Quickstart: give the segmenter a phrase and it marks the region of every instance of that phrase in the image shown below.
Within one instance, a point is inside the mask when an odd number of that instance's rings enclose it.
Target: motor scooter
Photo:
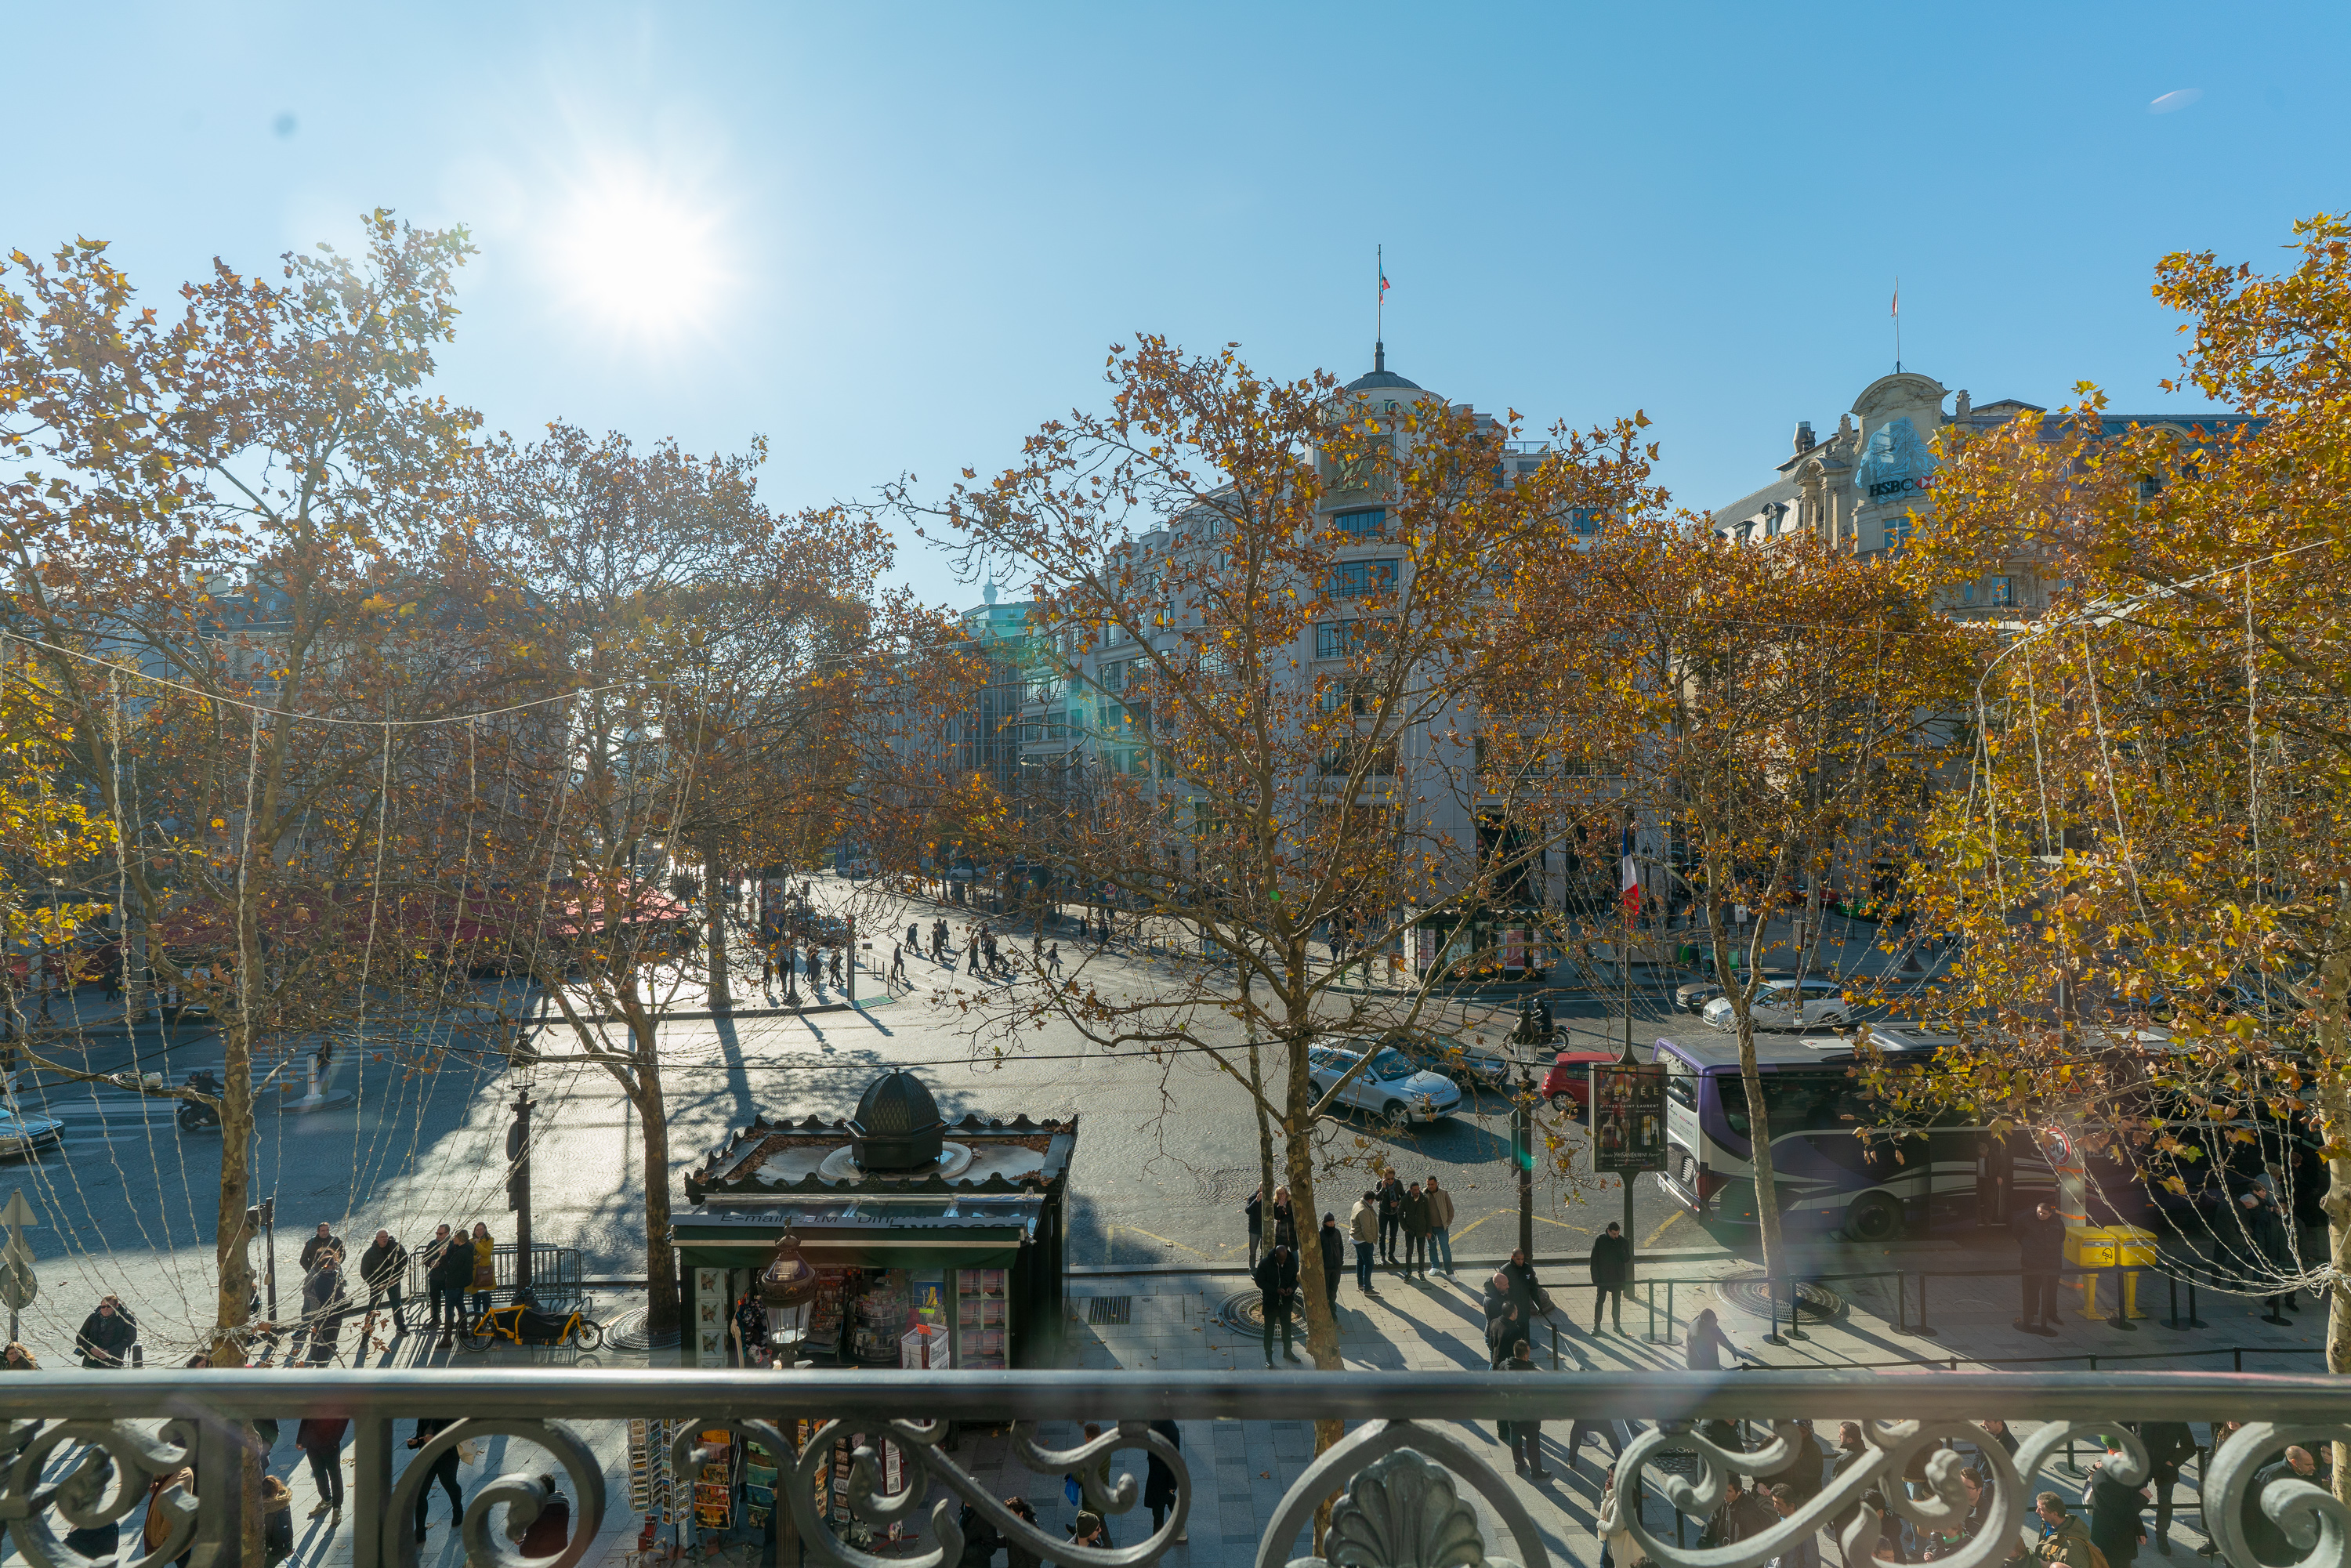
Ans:
[[[193,1100],[180,1101],[175,1114],[178,1125],[183,1132],[217,1131],[222,1126],[217,1105]],[[211,1070],[201,1069],[191,1072],[184,1082],[186,1087],[216,1098],[224,1092],[224,1086]]]

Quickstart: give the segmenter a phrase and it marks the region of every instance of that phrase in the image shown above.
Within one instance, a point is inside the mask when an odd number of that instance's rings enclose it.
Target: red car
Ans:
[[[1543,1098],[1556,1109],[1566,1110],[1570,1101],[1580,1114],[1589,1108],[1589,1080],[1586,1069],[1592,1063],[1613,1063],[1620,1060],[1620,1053],[1613,1051],[1572,1051],[1558,1052],[1554,1064],[1543,1079],[1541,1092]]]

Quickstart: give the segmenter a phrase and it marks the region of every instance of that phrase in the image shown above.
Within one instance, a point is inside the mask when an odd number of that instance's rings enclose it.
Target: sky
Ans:
[[[1,4],[16,129],[0,200],[0,247],[43,255],[76,235],[102,238],[156,305],[216,257],[257,272],[287,249],[352,242],[371,207],[475,236],[439,389],[520,436],[557,419],[716,452],[769,441],[760,493],[778,509],[865,497],[903,473],[934,493],[960,469],[1004,467],[1039,423],[1102,402],[1105,350],[1150,330],[1284,377],[1370,368],[1379,246],[1384,249],[1388,367],[1457,401],[1581,426],[1646,411],[1677,500],[1711,508],[1764,484],[1802,419],[1823,433],[1896,356],[1890,302],[1899,277],[1903,365],[1973,395],[2055,405],[2096,381],[2122,413],[2203,407],[2159,396],[2180,344],[2147,289],[2158,257],[2185,248],[2276,267],[2295,217],[2349,206],[2351,6],[1443,5],[195,5],[39,6]],[[945,557],[904,534],[896,571],[929,601],[976,604]]]

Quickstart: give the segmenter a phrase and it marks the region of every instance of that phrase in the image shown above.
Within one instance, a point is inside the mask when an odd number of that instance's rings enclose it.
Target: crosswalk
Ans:
[[[47,1105],[19,1099],[20,1108],[28,1115],[47,1116],[64,1124],[60,1140],[67,1150],[125,1144],[146,1145],[152,1138],[159,1146],[180,1136],[174,1119],[177,1103],[118,1093],[105,1096],[51,1101]]]

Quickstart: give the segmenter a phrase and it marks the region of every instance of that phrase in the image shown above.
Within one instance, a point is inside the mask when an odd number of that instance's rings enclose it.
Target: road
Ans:
[[[947,1114],[1081,1118],[1071,1182],[1071,1259],[1081,1266],[1237,1265],[1247,1260],[1239,1206],[1258,1183],[1256,1126],[1245,1092],[1200,1056],[1106,1055],[1061,1026],[1028,1033],[1000,1056],[938,992],[949,978],[925,960],[914,966],[918,992],[854,1011],[670,1021],[662,1031],[672,1126],[672,1194],[684,1203],[683,1173],[753,1117],[848,1116],[866,1082],[888,1065],[921,1072]],[[277,1198],[280,1301],[298,1290],[298,1245],[319,1218],[359,1248],[382,1225],[413,1246],[440,1223],[486,1222],[502,1241],[514,1234],[504,1195],[503,1144],[515,1089],[527,1077],[538,1102],[534,1164],[537,1239],[580,1249],[590,1277],[639,1278],[643,1267],[642,1144],[634,1113],[602,1068],[571,1058],[559,1033],[542,1039],[543,1061],[523,1069],[472,1037],[371,1030],[363,1051],[343,1052],[329,1087],[354,1095],[340,1110],[262,1115],[255,1151],[256,1195]],[[61,1355],[99,1293],[119,1291],[139,1313],[154,1360],[188,1352],[212,1320],[219,1133],[181,1134],[169,1105],[110,1085],[35,1082],[19,1083],[18,1103],[67,1123],[64,1145],[0,1170],[0,1187],[20,1184],[41,1220],[27,1235],[43,1284],[23,1332],[43,1356]],[[1394,1162],[1408,1181],[1435,1173],[1457,1197],[1456,1255],[1499,1259],[1516,1242],[1507,1102],[1490,1093],[1448,1122],[1395,1134],[1367,1124],[1326,1128],[1320,1206],[1343,1214],[1375,1158]],[[1537,1194],[1538,1253],[1576,1253],[1623,1206],[1617,1182],[1544,1179]],[[166,1071],[173,1081],[222,1061],[219,1041],[202,1032],[172,1044],[112,1030],[84,1034],[81,1059],[95,1071]],[[1633,1234],[1642,1249],[1712,1247],[1714,1240],[1649,1182],[1635,1188]],[[1557,1010],[1579,1050],[1621,1041],[1624,1013],[1594,998],[1569,998]],[[1108,991],[1158,983],[1155,959],[1114,954],[1090,962],[1089,977]],[[1696,1021],[1636,997],[1632,1026],[1638,1044]]]

